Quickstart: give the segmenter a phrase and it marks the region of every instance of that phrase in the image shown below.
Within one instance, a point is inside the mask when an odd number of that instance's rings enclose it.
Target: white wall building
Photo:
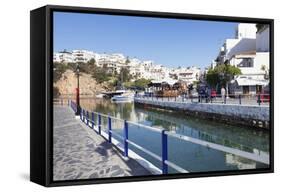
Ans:
[[[256,32],[256,39],[248,39],[244,41],[246,39],[241,39],[232,49],[229,53],[228,58],[230,64],[240,68],[242,75],[237,76],[232,82],[232,85],[230,91],[235,94],[254,94],[262,92],[263,87],[267,85],[269,81],[268,81],[266,76],[268,72],[267,71],[269,68],[269,30],[265,27],[263,27]]]
[[[270,34],[269,25],[262,25],[257,32],[256,51],[256,56],[255,61],[256,65],[261,67],[265,74],[265,78],[268,78],[270,66],[270,47],[269,38]]]
[[[193,67],[182,68],[182,67],[171,70],[169,74],[170,74],[170,78],[171,77],[178,80],[186,82],[188,84],[186,85],[191,84],[195,81],[198,81],[200,77],[200,68],[199,68],[192,66]]]
[[[74,58],[74,62],[82,62],[84,63],[90,61],[91,59],[95,59],[95,53],[91,51],[85,50],[74,50],[73,49],[72,54]]]
[[[55,52],[53,54],[53,62],[61,62],[60,55],[62,54]]]
[[[253,47],[255,47],[256,32],[257,30],[255,24],[254,24],[241,23],[237,25],[235,32],[235,38],[232,38],[226,39],[224,43],[220,49],[219,53],[216,59],[216,64],[223,64],[234,54],[238,51],[240,52],[247,51]]]
[[[218,65],[228,63],[237,67],[241,70],[242,74],[238,76],[231,82],[231,86],[229,89],[230,93],[237,94],[255,94],[262,91],[263,87],[268,84],[268,80],[266,79],[266,75],[268,75],[269,65],[269,27],[267,26],[260,25],[257,31],[257,25],[255,24],[240,23],[237,26],[234,39],[226,39],[223,45],[220,49],[219,53],[216,59],[211,64],[211,69]]]
[[[56,62],[65,63],[74,62],[74,58],[71,52],[69,52],[65,50],[57,53],[55,53],[53,55],[53,61]]]
[[[257,29],[256,28],[256,24],[244,23],[239,23],[237,27],[235,33],[236,31],[235,38],[238,39],[246,38],[255,39],[256,37],[256,33]]]

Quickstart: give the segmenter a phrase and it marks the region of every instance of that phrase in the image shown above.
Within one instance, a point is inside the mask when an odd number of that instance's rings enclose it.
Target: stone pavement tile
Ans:
[[[152,174],[133,159],[124,159],[121,153],[103,138],[87,127],[83,123],[76,119],[72,110],[66,106],[54,106],[54,122],[53,139],[54,143],[53,154],[53,166],[54,164],[53,174],[54,180],[88,179],[91,178],[117,177],[143,175],[150,175]]]

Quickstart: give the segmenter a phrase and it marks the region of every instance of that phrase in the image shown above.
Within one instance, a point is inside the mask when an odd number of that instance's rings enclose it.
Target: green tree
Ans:
[[[266,65],[262,65],[261,68],[262,72],[263,70],[265,74],[264,77],[266,79],[268,79],[268,75],[269,71],[268,67]]]
[[[102,83],[109,80],[110,78],[111,77],[107,74],[107,70],[105,68],[97,67],[92,71],[92,77],[95,78],[98,83]]]
[[[134,83],[133,85],[133,82],[131,82],[127,81],[129,82],[124,82],[123,85],[125,88],[129,88],[133,87]]]
[[[57,87],[53,87],[53,96],[54,98],[58,98],[60,96],[59,89]]]
[[[93,58],[89,60],[88,63],[90,65],[95,65],[96,63],[95,59]]]
[[[54,62],[53,65],[53,81],[56,82],[60,79],[62,75],[67,69],[67,65],[63,64],[64,63]]]
[[[129,57],[126,57],[125,65],[126,64],[127,66],[130,62],[130,61]]]
[[[124,87],[129,88],[136,88],[144,90],[151,81],[152,80],[142,78],[140,79],[138,79],[132,82],[128,81],[124,83],[123,82]]]
[[[123,67],[120,69],[120,73],[118,79],[120,81],[123,83],[123,82],[127,82],[131,80],[132,78],[132,77],[128,68],[124,67]]]
[[[264,24],[256,24],[257,32],[258,32],[263,29],[268,25]]]
[[[241,70],[237,67],[233,66],[229,64],[221,64],[223,65],[218,65],[213,69],[209,69],[206,75],[206,80],[209,85],[213,87],[214,87],[218,84],[220,84],[226,86],[230,80],[234,78],[234,76],[241,74]]]
[[[134,86],[140,89],[145,89],[151,81],[151,80],[146,79],[142,78],[140,79],[135,80],[133,86]]]
[[[76,62],[72,62],[67,64],[67,69],[72,70],[74,73],[76,71],[77,63]]]
[[[206,75],[206,80],[208,84],[212,87],[214,87],[218,84],[219,80],[219,74],[218,74],[213,70],[215,69],[209,69]]]

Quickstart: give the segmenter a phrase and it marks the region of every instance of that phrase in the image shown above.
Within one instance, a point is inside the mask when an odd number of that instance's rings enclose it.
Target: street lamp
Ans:
[[[76,95],[76,101],[77,109],[75,115],[78,116],[80,115],[80,96],[79,89],[80,91],[79,86],[79,76],[80,68],[79,70],[79,65],[77,62],[76,67],[76,72],[77,80]]]

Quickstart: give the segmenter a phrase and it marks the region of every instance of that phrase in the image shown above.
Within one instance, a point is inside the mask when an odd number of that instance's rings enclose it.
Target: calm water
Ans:
[[[97,100],[91,99],[85,99],[80,101],[82,107],[90,111],[95,111],[142,124],[164,129],[181,134],[220,144],[252,153],[264,153],[268,154],[269,150],[269,133],[265,131],[255,130],[250,128],[238,126],[232,126],[183,115],[179,113],[148,108],[134,105],[134,103],[125,103],[119,104],[113,103],[109,100],[101,99]],[[168,160],[191,172],[197,172],[227,170],[248,169],[263,168],[269,166],[264,164],[226,153],[215,150],[195,144],[168,137]],[[161,156],[161,137],[160,133],[142,128],[129,124],[129,139],[141,146]],[[129,148],[148,160],[161,169],[160,162],[133,147],[129,145]],[[122,135],[123,131],[123,121],[112,120],[112,129],[116,132]],[[102,121],[103,129],[107,129],[107,120],[105,117]],[[172,168],[168,168],[170,173],[175,172]]]

